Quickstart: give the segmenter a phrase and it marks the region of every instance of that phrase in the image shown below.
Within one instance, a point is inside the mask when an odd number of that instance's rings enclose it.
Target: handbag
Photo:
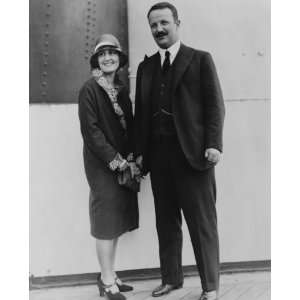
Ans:
[[[117,177],[118,181],[119,184],[135,192],[139,192],[140,190],[140,182],[139,182],[134,178],[131,177],[131,173],[130,168],[127,168],[123,171],[118,173]]]

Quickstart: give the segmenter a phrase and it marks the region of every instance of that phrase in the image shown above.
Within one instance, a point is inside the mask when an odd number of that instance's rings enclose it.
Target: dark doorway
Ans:
[[[61,0],[57,1],[53,0],[30,0],[30,27],[29,31],[30,37],[30,103],[76,103],[78,92],[84,81],[90,77],[89,58],[92,52],[97,36],[104,33],[111,33],[118,37],[125,52],[128,54],[127,0]],[[128,85],[128,76],[127,65],[121,72],[121,77]]]

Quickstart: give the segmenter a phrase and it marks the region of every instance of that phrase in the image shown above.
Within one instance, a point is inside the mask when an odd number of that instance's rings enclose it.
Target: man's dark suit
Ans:
[[[156,214],[156,222],[159,241],[162,278],[163,283],[178,285],[182,284],[181,257],[182,238],[181,225],[181,210],[184,215],[188,226],[203,287],[206,291],[218,289],[218,275],[219,253],[216,212],[215,205],[216,193],[214,171],[214,164],[205,159],[205,149],[212,148],[222,151],[222,133],[225,109],[221,90],[213,61],[209,53],[193,49],[182,44],[172,65],[171,96],[172,112],[176,133],[176,139],[169,142],[165,140],[155,144],[151,138],[151,127],[152,117],[150,96],[155,69],[160,63],[160,57],[159,53],[145,59],[138,67],[135,106],[136,156],[143,155],[143,170],[145,174],[150,171],[151,181],[155,204]]]

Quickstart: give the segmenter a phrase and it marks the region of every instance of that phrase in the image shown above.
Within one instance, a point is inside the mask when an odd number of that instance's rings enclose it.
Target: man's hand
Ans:
[[[129,165],[131,173],[131,177],[133,178],[137,176],[139,177],[141,173],[140,170],[135,162],[129,162]]]
[[[142,155],[138,156],[136,159],[136,163],[139,168],[142,169],[143,163],[143,159]]]
[[[143,159],[142,155],[141,155],[137,157],[136,160],[136,165],[139,170],[139,174],[135,176],[135,178],[138,182],[142,182],[141,181],[143,178],[142,172],[143,164]]]
[[[208,148],[207,150],[206,148],[205,154],[205,158],[206,156],[207,160],[213,163],[218,163],[221,157],[221,154],[219,150],[212,148]]]

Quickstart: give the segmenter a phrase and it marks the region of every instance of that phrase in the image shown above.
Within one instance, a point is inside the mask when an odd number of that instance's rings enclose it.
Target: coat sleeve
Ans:
[[[115,159],[117,152],[107,140],[100,127],[97,117],[97,112],[95,100],[92,92],[88,87],[84,86],[80,91],[79,96],[79,101],[78,110],[80,122],[80,126],[82,135],[84,142],[98,158],[104,161],[107,165]]]
[[[213,148],[217,149],[222,152],[223,150],[223,128],[225,112],[225,109],[223,97],[219,81],[214,63],[212,58],[210,54],[206,53],[202,59],[201,64],[201,78],[202,88],[204,100],[204,108],[205,130],[205,143],[206,148]]]

